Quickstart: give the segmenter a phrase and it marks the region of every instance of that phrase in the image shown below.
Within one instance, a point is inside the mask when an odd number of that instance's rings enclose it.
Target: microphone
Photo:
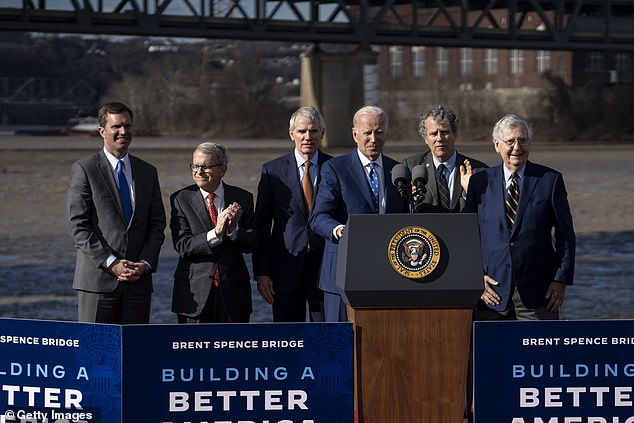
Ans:
[[[402,164],[396,164],[391,171],[391,177],[393,185],[396,187],[400,197],[406,200],[409,200],[411,193],[411,174],[409,169],[406,165]]]
[[[426,193],[426,185],[428,178],[428,174],[426,165],[415,165],[412,170],[412,180],[416,191],[413,202],[414,203],[413,208],[415,214],[421,212],[424,198]]]
[[[426,187],[425,186],[427,182],[428,178],[427,170],[426,166],[422,165],[417,165],[413,167],[411,174],[412,174],[412,180],[416,189],[418,195],[424,196],[426,191]]]

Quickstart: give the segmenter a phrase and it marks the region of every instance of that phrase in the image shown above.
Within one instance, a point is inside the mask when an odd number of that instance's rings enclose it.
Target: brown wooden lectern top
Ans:
[[[466,384],[473,309],[483,289],[482,266],[477,219],[475,214],[412,214],[408,215],[351,215],[339,246],[337,274],[337,284],[348,307],[349,318],[355,325],[355,406],[359,423],[410,423],[414,422],[461,423],[467,402]]]

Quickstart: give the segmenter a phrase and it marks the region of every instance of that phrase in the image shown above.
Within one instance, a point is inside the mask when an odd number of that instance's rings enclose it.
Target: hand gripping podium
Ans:
[[[383,215],[350,215],[338,249],[337,285],[348,308],[349,320],[353,322],[355,334],[355,408],[359,423],[411,423],[415,422],[462,423],[466,397],[466,383],[472,324],[472,311],[483,290],[483,275],[477,216],[473,214],[387,214]]]

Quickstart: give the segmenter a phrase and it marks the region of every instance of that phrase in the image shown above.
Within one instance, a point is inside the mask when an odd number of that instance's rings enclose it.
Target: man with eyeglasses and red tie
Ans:
[[[171,211],[170,226],[174,248],[180,256],[174,275],[172,309],[177,315],[179,323],[224,323],[228,322],[245,323],[249,321],[252,310],[250,276],[243,255],[252,252],[255,247],[254,208],[253,195],[244,189],[227,184],[223,180],[228,164],[226,149],[221,145],[211,142],[203,142],[195,148],[190,166],[194,184],[177,191],[170,196]]]
[[[573,284],[576,238],[562,173],[528,160],[531,148],[532,130],[526,121],[515,115],[504,115],[495,125],[492,134],[494,148],[503,161],[500,165],[481,171],[470,178],[464,212],[474,212],[478,214],[484,275],[484,290],[476,312],[476,320],[516,319],[521,320],[551,320],[559,318],[559,312],[564,302],[566,286]]]

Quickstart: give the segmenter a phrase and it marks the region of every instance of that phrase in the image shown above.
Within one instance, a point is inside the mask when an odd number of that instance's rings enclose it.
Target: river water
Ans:
[[[22,137],[0,136],[0,316],[7,317],[74,321],[76,317],[76,297],[71,287],[74,263],[74,255],[65,220],[64,199],[70,165],[76,159],[94,152],[100,145],[100,139],[77,137]],[[631,206],[633,197],[630,188],[634,175],[634,146],[612,145],[555,145],[534,143],[531,159],[562,171],[566,182],[577,233],[577,260],[574,285],[568,288],[566,302],[562,310],[562,319],[615,319],[634,318],[632,307],[634,296],[634,218]],[[131,152],[155,164],[159,171],[166,210],[169,216],[169,194],[190,182],[187,166],[193,149],[199,141],[190,139],[140,139],[134,141]],[[261,163],[289,151],[291,144],[285,140],[219,141],[229,146],[230,160],[227,182],[244,187],[255,193]],[[177,258],[167,235],[156,276],[153,300],[152,323],[177,323],[170,310],[172,275]],[[460,151],[494,165],[499,161],[488,142],[461,144]],[[264,303],[254,289],[254,323],[271,321],[270,307]],[[421,148],[415,144],[395,143],[386,149],[387,154],[399,160]],[[346,150],[331,151],[337,155]]]

